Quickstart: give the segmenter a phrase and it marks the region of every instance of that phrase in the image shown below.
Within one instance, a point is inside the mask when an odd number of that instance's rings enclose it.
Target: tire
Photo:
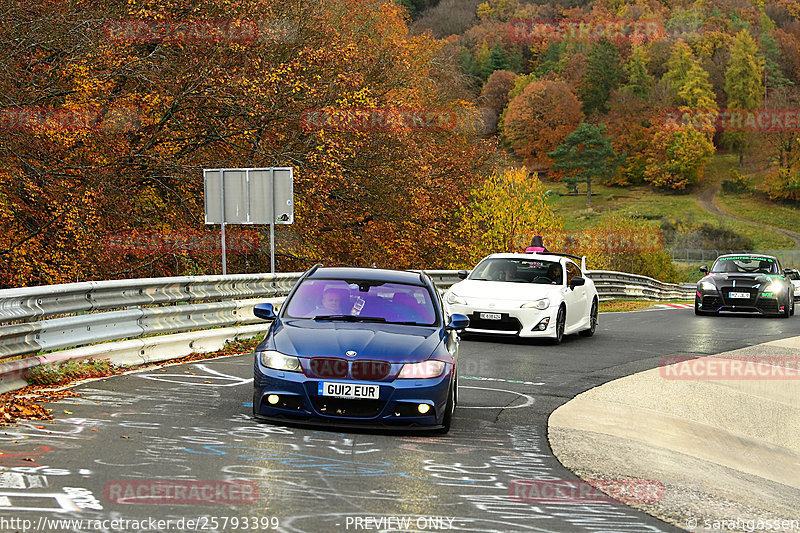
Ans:
[[[789,298],[788,298],[786,303],[784,307],[784,311],[778,315],[782,318],[788,319],[793,313],[793,311],[791,307],[793,303],[793,298],[791,297]]]
[[[553,340],[553,344],[557,345],[561,344],[563,340],[566,318],[566,307],[562,304],[557,314],[555,327],[556,331],[556,336]]]
[[[455,394],[454,390],[457,385],[455,376],[452,385],[449,391],[443,419],[442,427],[436,430],[435,434],[447,434],[451,427],[453,414],[455,409]]]
[[[717,314],[713,312],[711,312],[703,311],[699,309],[699,302],[697,298],[695,298],[694,313],[698,316],[709,316]]]
[[[594,335],[598,321],[598,302],[595,298],[593,301],[590,313],[590,328],[580,332],[580,335],[584,337],[591,337]]]

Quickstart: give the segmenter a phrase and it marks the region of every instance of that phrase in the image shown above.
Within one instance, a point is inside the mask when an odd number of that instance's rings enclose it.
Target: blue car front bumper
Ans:
[[[427,427],[433,430],[442,426],[452,379],[452,365],[448,363],[441,377],[426,379],[396,379],[389,381],[372,381],[311,378],[300,372],[285,372],[265,368],[256,363],[254,377],[253,414],[259,419],[345,426],[364,426],[375,425]],[[379,399],[346,399],[319,395],[320,382],[331,382],[364,385],[380,385]],[[425,414],[421,414],[418,409],[420,404],[427,404],[432,408]],[[267,399],[272,394],[279,398],[273,405]]]

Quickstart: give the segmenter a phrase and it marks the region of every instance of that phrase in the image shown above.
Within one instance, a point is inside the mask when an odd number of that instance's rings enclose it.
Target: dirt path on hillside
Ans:
[[[723,209],[716,201],[716,197],[721,188],[721,183],[717,182],[698,193],[696,198],[699,206],[706,211],[714,215],[755,225],[775,231],[785,235],[794,241],[794,250],[800,249],[800,233],[782,228],[761,223],[750,220],[731,214]]]

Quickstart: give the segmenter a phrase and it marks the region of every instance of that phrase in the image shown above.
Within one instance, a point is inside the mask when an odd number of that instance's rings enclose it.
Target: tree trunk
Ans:
[[[591,208],[591,180],[587,180],[587,208]]]

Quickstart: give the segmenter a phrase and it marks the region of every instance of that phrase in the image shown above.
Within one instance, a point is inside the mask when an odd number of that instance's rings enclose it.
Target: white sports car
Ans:
[[[800,272],[796,269],[791,269],[791,273],[787,273],[787,277],[791,283],[793,288],[793,297],[795,301],[800,300]]]
[[[458,274],[463,280],[453,285],[444,295],[451,312],[465,314],[471,322],[465,333],[492,334],[549,338],[558,344],[565,334],[579,333],[588,337],[594,334],[598,320],[598,295],[592,280],[584,276],[585,259],[565,254],[546,252],[531,253],[504,253],[491,255],[483,259],[471,272],[462,271]],[[580,261],[583,268],[579,267],[575,260]]]

